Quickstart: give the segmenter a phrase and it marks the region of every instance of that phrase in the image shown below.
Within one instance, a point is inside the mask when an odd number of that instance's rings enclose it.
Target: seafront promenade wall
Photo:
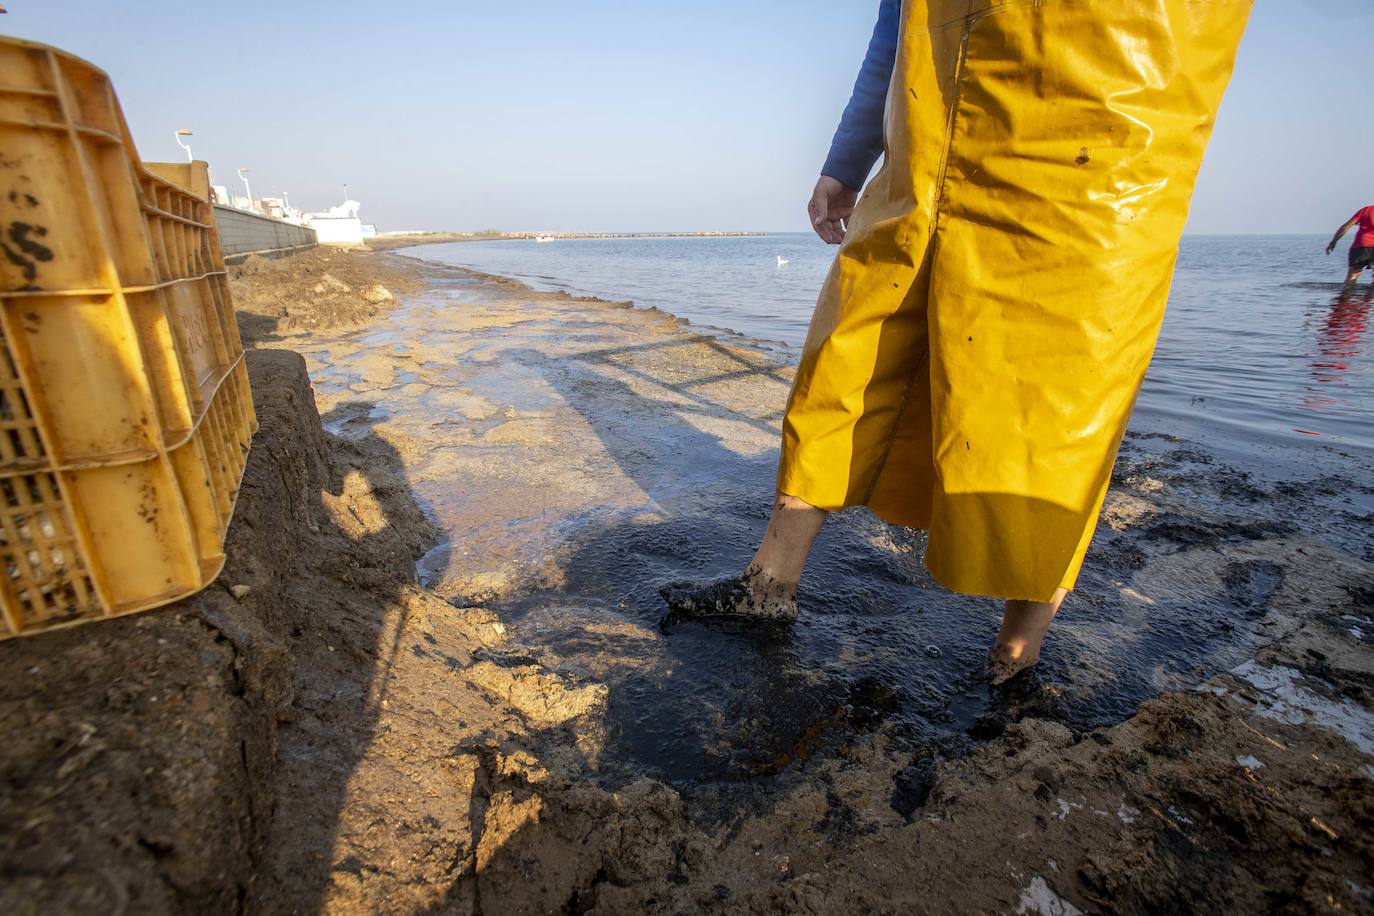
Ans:
[[[214,210],[223,255],[228,262],[256,253],[285,253],[313,246],[317,243],[316,234],[312,229],[221,205],[215,205]]]

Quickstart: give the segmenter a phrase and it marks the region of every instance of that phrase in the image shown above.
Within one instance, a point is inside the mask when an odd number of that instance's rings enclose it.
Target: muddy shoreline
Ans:
[[[18,740],[0,754],[4,820],[0,898],[15,913],[99,907],[145,911],[542,913],[1374,911],[1374,652],[1374,550],[1359,477],[1262,484],[1164,433],[1133,433],[1124,450],[1085,579],[1048,645],[1040,676],[997,696],[978,686],[978,649],[996,621],[987,603],[944,595],[922,574],[919,539],[856,512],[832,520],[809,575],[805,621],[781,640],[707,628],[664,636],[653,624],[652,591],[663,576],[727,569],[762,527],[778,416],[792,372],[783,354],[700,333],[669,314],[553,293],[393,253],[319,253],[238,267],[234,291],[246,342],[301,351],[251,353],[260,433],[231,535],[228,571],[206,594],[163,610],[4,646],[0,719]]]
[[[1370,655],[1357,623],[1370,618],[1371,544],[1357,495],[1372,492],[1357,479],[1262,483],[1159,431],[1131,434],[1082,588],[1049,647],[1041,678],[1006,696],[989,696],[975,674],[992,619],[985,602],[944,595],[923,576],[919,541],[857,512],[832,521],[808,578],[810,618],[780,644],[729,631],[657,635],[653,590],[666,575],[727,570],[760,530],[780,408],[791,376],[787,356],[730,335],[704,335],[665,312],[529,289],[519,282],[422,261],[433,299],[391,312],[385,330],[302,345],[324,404],[366,400],[349,419],[396,443],[419,499],[447,539],[420,564],[425,582],[454,604],[494,611],[508,636],[482,656],[496,667],[544,678],[536,713],[517,705],[498,752],[526,760],[485,791],[522,805],[521,825],[475,872],[471,899],[495,911],[581,910],[827,911],[853,905],[882,913],[1018,908],[1027,894],[1047,913],[1060,898],[1086,910],[1283,908],[1339,902],[1348,910],[1370,907],[1359,873],[1370,858],[1367,760],[1317,722],[1343,727],[1346,700],[1367,729]],[[640,825],[648,816],[670,840],[669,853],[627,849],[612,824]],[[1297,705],[1236,674],[1256,657],[1288,687],[1307,691]],[[565,691],[588,703],[586,690],[605,692],[576,716],[548,715]],[[348,899],[372,906],[387,883],[360,879]],[[941,902],[928,895],[952,871],[970,887]],[[1230,862],[1226,872],[1199,874],[1197,856]]]

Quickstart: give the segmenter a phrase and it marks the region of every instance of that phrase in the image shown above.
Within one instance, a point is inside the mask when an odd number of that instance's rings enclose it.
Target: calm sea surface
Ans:
[[[1323,236],[1188,236],[1183,240],[1163,333],[1133,421],[1134,430],[1175,435],[1199,443],[1256,471],[1341,473],[1367,479],[1374,452],[1374,342],[1371,290],[1364,284],[1352,295],[1341,295],[1345,251],[1325,257]],[[834,251],[807,233],[748,237],[473,242],[413,249],[416,256],[519,278],[531,286],[655,306],[703,326],[780,344],[797,352]]]

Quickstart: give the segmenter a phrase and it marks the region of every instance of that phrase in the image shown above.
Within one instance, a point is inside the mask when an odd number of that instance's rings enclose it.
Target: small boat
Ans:
[[[554,241],[554,235],[547,233],[540,233],[535,236],[535,241],[541,243],[550,242]]]
[[[781,255],[776,256],[777,262],[777,267],[780,268],[791,262],[787,259],[784,259]]]

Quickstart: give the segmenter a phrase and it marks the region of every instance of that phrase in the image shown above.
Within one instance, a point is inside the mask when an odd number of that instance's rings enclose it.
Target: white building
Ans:
[[[365,236],[363,225],[358,216],[360,205],[358,201],[348,200],[342,204],[320,213],[306,214],[306,224],[316,231],[317,241],[321,244],[344,245],[362,245]]]

